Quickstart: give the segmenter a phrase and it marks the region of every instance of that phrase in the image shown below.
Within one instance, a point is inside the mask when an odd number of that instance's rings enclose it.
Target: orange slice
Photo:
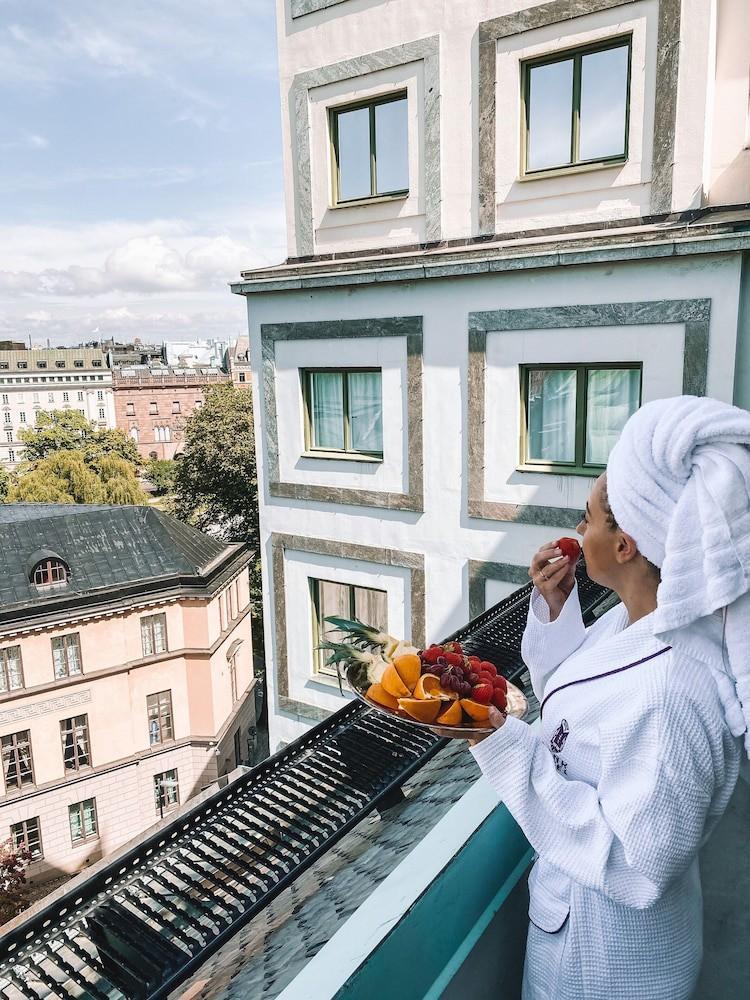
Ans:
[[[489,719],[489,705],[484,704],[469,698],[465,698],[459,701],[463,709],[474,721],[485,722]]]
[[[418,721],[426,723],[432,723],[436,720],[441,708],[441,702],[437,699],[400,698],[398,701],[399,708]]]
[[[441,725],[452,726],[460,725],[463,719],[463,712],[460,702],[456,700],[451,703],[449,707],[438,716],[436,721]]]
[[[366,692],[366,697],[371,700],[379,704],[395,711],[398,707],[398,700],[384,689],[380,683],[375,683],[370,686]]]
[[[395,698],[401,698],[408,697],[411,693],[411,689],[406,686],[394,664],[389,664],[383,673],[380,683],[387,693]]]
[[[433,674],[427,673],[420,676],[417,682],[413,692],[414,697],[418,699],[425,699],[435,697],[439,697],[440,682],[440,678]]]
[[[393,665],[396,669],[401,679],[411,693],[413,691],[420,677],[422,665],[420,657],[416,654],[408,653],[397,657],[393,661]]]

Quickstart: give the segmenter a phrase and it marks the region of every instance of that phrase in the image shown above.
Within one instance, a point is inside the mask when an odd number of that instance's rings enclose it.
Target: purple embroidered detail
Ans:
[[[671,650],[672,646],[667,646],[662,649],[639,660],[621,667],[595,675],[575,680],[562,685],[548,693],[543,700],[540,707],[540,717],[549,698],[561,691],[572,686],[608,677],[641,665]]]
[[[562,750],[569,734],[569,726],[566,719],[562,719],[557,729],[550,740],[550,750],[554,753],[559,754]]]

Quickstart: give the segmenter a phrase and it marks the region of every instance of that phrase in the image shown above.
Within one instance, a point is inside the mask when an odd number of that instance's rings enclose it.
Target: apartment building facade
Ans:
[[[0,441],[0,461],[7,468],[13,469],[22,461],[24,448],[19,436],[21,429],[35,426],[37,411],[76,409],[101,428],[113,428],[115,424],[112,378],[106,355],[100,348],[62,348],[60,349],[0,350],[0,401],[2,437]]]
[[[644,401],[682,393],[707,394],[750,407],[750,11],[742,0],[551,0],[468,0],[460,4],[398,0],[277,0],[289,259],[278,267],[244,272],[232,290],[247,297],[257,443],[271,742],[288,741],[341,705],[342,696],[315,649],[327,613],[354,614],[417,642],[439,639],[526,581],[529,557],[539,545],[572,529],[626,417]]]
[[[80,869],[127,842],[221,776],[249,759],[256,725],[247,568],[250,557],[245,545],[220,543],[152,508],[81,505],[12,504],[0,507],[0,593],[0,748],[3,782],[0,792],[0,828],[17,844],[26,844],[32,856],[29,878],[36,883]]]
[[[227,354],[227,369],[233,383],[239,388],[250,388],[251,378],[251,372],[249,350],[249,341],[247,337],[238,337],[236,341],[231,342]]]
[[[205,391],[208,387],[224,384],[231,380],[228,374],[215,368],[177,368],[138,366],[125,367],[113,371],[113,388],[116,425],[132,438],[144,459],[172,459],[181,448],[185,423],[193,411],[203,405]]]

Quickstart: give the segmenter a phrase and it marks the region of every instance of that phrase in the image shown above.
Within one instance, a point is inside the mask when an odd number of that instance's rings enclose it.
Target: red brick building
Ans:
[[[230,376],[215,369],[165,369],[158,371],[132,368],[113,371],[113,384],[116,426],[126,432],[136,443],[143,458],[171,459],[181,448],[186,420],[195,408],[202,405],[205,388],[230,381]]]

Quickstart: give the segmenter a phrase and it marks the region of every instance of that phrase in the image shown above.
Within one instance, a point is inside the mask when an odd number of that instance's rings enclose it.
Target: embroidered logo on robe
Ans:
[[[560,753],[562,750],[569,734],[569,726],[566,719],[562,719],[557,729],[550,740],[550,749],[554,755],[554,753]]]
[[[567,775],[567,762],[563,760],[560,756],[570,731],[567,720],[562,719],[558,727],[550,740],[549,747],[552,754],[554,763],[556,770],[564,775]]]

